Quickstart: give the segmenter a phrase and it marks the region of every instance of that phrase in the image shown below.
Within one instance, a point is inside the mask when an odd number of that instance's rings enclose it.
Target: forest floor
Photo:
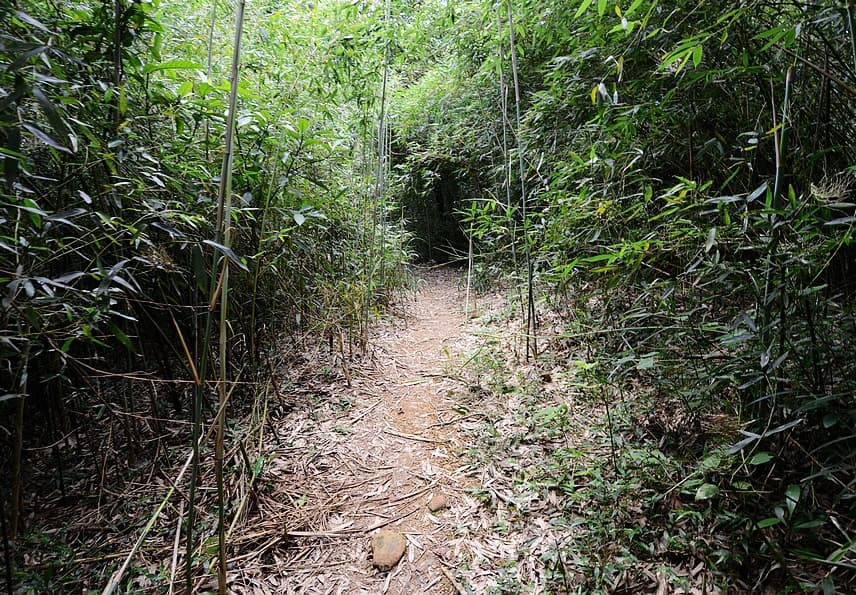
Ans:
[[[319,377],[318,360],[291,371],[293,386],[305,399],[275,420],[276,440],[271,441],[256,511],[233,544],[232,588],[241,593],[503,593],[610,592],[674,594],[719,592],[713,569],[692,548],[694,528],[661,523],[651,511],[653,490],[647,485],[670,461],[627,444],[616,459],[616,436],[609,431],[608,416],[596,392],[590,390],[573,353],[541,357],[536,365],[524,361],[519,312],[501,294],[482,296],[466,316],[463,276],[451,269],[423,269],[417,272],[418,289],[405,306],[405,315],[388,318],[376,328],[367,359],[332,358]],[[381,530],[397,534],[404,556],[388,570],[377,567],[372,542]],[[629,544],[651,553],[647,560],[632,553]],[[679,498],[671,498],[665,512],[682,505]],[[269,541],[253,541],[252,535],[272,535]]]
[[[541,352],[536,363],[525,361],[520,309],[499,293],[467,299],[463,275],[451,268],[417,269],[415,285],[374,328],[366,356],[349,350],[343,339],[287,352],[272,369],[267,387],[230,424],[227,488],[234,518],[229,529],[229,591],[262,595],[278,593],[416,594],[609,592],[675,594],[760,591],[732,576],[747,559],[735,533],[711,530],[728,520],[694,496],[704,480],[647,437],[649,419],[667,422],[662,404],[648,412],[638,395],[625,394],[608,409],[603,393],[588,375],[589,345],[561,342],[558,319],[543,311]],[[100,589],[128,551],[168,487],[181,483],[178,469],[189,455],[179,423],[173,449],[156,449],[170,460],[151,459],[150,480],[135,479],[104,495],[104,504],[69,498],[47,498],[18,561],[40,593],[75,584],[77,592]],[[174,500],[158,520],[122,581],[126,592],[181,592],[184,549],[179,547],[184,505]],[[200,489],[196,535],[203,542],[194,554],[194,593],[216,592],[216,491]],[[373,557],[373,543],[381,533],[402,555],[386,562]],[[212,464],[206,457],[201,473],[212,484]],[[715,470],[719,459],[711,455],[704,464]],[[98,481],[79,472],[79,482]]]
[[[462,418],[455,395],[463,386],[454,376],[474,339],[466,327],[463,310],[464,302],[455,273],[444,268],[421,273],[415,299],[407,305],[404,317],[388,319],[377,328],[372,343],[373,358],[344,372],[317,393],[324,396],[316,407],[296,409],[278,422],[279,447],[267,475],[268,482],[277,478],[272,498],[285,506],[278,511],[288,527],[288,548],[278,548],[266,564],[244,569],[235,587],[260,592],[353,593],[455,593],[453,572],[463,544],[455,540],[454,523],[477,505],[471,494],[474,481],[470,468],[458,458],[465,445],[457,424]],[[387,571],[373,566],[371,539],[382,530],[401,536],[404,556]]]

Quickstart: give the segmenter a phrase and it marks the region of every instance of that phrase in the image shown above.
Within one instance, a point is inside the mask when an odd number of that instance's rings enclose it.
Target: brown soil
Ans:
[[[457,556],[452,549],[455,516],[472,505],[467,488],[471,481],[456,454],[461,451],[461,439],[454,423],[463,416],[455,411],[455,392],[462,388],[454,378],[465,345],[471,341],[464,324],[464,296],[453,272],[444,269],[420,272],[419,290],[405,317],[384,323],[372,343],[374,364],[348,370],[319,391],[328,395],[313,409],[297,409],[280,422],[277,456],[267,474],[276,478],[275,490],[260,506],[263,515],[266,508],[286,525],[287,543],[280,541],[263,556],[237,571],[233,589],[259,593],[453,593],[459,588],[452,577]],[[389,572],[372,567],[370,537],[379,529],[399,531],[409,543],[402,560]],[[446,497],[448,506],[432,514],[426,504],[439,493]],[[344,379],[351,375],[350,388]]]

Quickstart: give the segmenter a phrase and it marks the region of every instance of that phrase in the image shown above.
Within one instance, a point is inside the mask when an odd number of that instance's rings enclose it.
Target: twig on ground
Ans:
[[[427,438],[420,436],[398,432],[388,427],[383,431],[386,433],[398,437],[411,440],[429,443],[440,443],[445,441],[436,440]]]

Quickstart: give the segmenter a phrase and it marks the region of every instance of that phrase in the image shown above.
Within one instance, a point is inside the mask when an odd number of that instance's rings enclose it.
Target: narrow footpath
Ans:
[[[320,390],[316,407],[297,408],[279,423],[277,455],[268,472],[277,478],[277,491],[261,501],[261,514],[268,505],[285,526],[288,538],[277,543],[251,574],[242,573],[244,586],[260,593],[456,593],[461,587],[454,582],[454,567],[459,555],[454,546],[454,521],[474,505],[467,488],[466,469],[456,456],[462,445],[454,423],[463,416],[455,410],[455,391],[466,390],[453,378],[470,341],[464,322],[464,295],[455,272],[437,269],[421,272],[415,298],[407,306],[407,315],[382,324],[371,344],[372,361],[340,374]]]

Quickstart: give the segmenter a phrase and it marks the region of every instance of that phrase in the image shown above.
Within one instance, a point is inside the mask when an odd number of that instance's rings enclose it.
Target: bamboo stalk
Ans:
[[[21,355],[21,362],[18,373],[18,401],[16,410],[14,450],[12,456],[12,464],[13,468],[12,477],[11,506],[9,534],[12,543],[16,539],[19,521],[22,515],[21,505],[22,501],[22,464],[23,442],[23,428],[28,378],[28,372],[31,344],[27,339]]]
[[[222,296],[220,302],[219,341],[220,378],[219,389],[219,408],[216,423],[217,433],[215,445],[215,465],[218,501],[218,552],[219,556],[218,573],[218,590],[221,595],[227,594],[226,531],[226,505],[223,473],[225,418],[227,395],[228,362],[227,357],[229,271],[228,261],[224,259],[224,266],[221,274],[222,282]],[[231,243],[231,209],[232,167],[236,113],[237,95],[245,1],[239,0],[235,20],[235,33],[230,80],[229,108],[224,151],[218,197],[218,212],[222,212],[223,245],[229,248]]]
[[[210,85],[213,71],[213,44],[217,10],[217,0],[212,0],[208,32],[207,62],[206,71],[207,81]],[[206,163],[209,159],[209,155],[210,149],[209,145],[210,141],[210,122],[206,116],[204,124],[204,143],[205,157]]]
[[[366,290],[364,314],[364,327],[367,333],[371,300],[374,292],[374,276],[377,265],[377,240],[378,228],[381,224],[379,212],[382,207],[383,179],[384,175],[384,151],[385,145],[384,140],[386,132],[386,112],[388,77],[389,73],[389,40],[387,39],[384,48],[384,63],[381,86],[380,109],[376,146],[377,158],[376,176],[374,190],[374,199],[372,207],[372,221],[369,251],[369,267],[368,282]],[[386,0],[385,9],[385,22],[387,35],[390,19],[390,9],[389,0]]]
[[[531,356],[537,356],[538,351],[536,334],[537,330],[536,326],[533,284],[534,270],[529,239],[529,226],[528,221],[526,184],[523,151],[523,145],[521,139],[521,117],[520,106],[521,102],[517,58],[512,5],[511,0],[506,3],[507,8],[510,39],[509,38],[511,57],[513,82],[515,94],[516,130],[518,162],[521,190],[521,199],[524,233],[525,256],[527,268],[527,302],[526,331],[526,361]]]
[[[183,512],[184,504],[183,504],[179,513],[176,528],[174,539],[169,583],[168,590],[168,595],[172,595],[174,592],[174,587],[178,562],[178,555],[180,543],[182,518],[184,517]]]
[[[508,141],[508,90],[505,82],[502,61],[503,56],[500,43],[498,66],[502,120],[503,173],[506,198],[504,209],[512,231],[511,250],[514,274],[514,284],[521,310],[521,316],[525,316],[525,312],[522,294],[519,284],[519,263],[516,246],[517,238],[517,220],[511,208],[511,163],[509,158]],[[498,37],[502,30],[501,17],[498,12],[496,22]]]
[[[201,430],[201,413],[207,374],[208,360],[212,327],[212,312],[220,287],[215,288],[216,273],[218,258],[215,250],[208,285],[208,302],[209,306],[206,310],[202,343],[197,350],[198,366],[198,374],[195,379],[196,383],[193,392],[192,415],[192,434],[193,456],[191,475],[188,496],[188,504],[186,528],[185,574],[185,592],[191,593],[193,588],[192,579],[193,557],[193,538],[195,523],[195,502],[196,490],[199,477],[199,437]],[[213,71],[213,48],[217,9],[217,0],[212,0],[208,32],[207,62],[206,75],[210,85]],[[204,139],[205,161],[209,161],[210,129],[209,119],[205,117]],[[221,213],[218,207],[215,236],[220,243],[220,221]],[[198,346],[198,325],[194,324],[196,331],[196,341]]]

